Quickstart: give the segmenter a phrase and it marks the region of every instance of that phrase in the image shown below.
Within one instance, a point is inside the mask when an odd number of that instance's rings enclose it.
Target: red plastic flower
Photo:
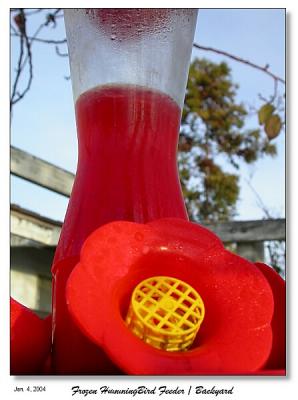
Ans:
[[[176,219],[162,219],[145,225],[128,222],[114,222],[101,227],[90,235],[82,248],[80,261],[71,274],[67,286],[66,296],[70,312],[83,333],[104,350],[115,364],[128,374],[164,375],[221,374],[267,374],[262,368],[279,369],[284,367],[284,345],[283,306],[278,302],[280,296],[284,299],[284,288],[279,280],[261,264],[256,265],[226,250],[217,236],[208,230],[196,224]],[[205,318],[190,351],[169,352],[152,347],[137,337],[128,329],[125,320],[133,290],[142,281],[150,277],[163,275],[179,279],[189,284],[199,293],[205,303]]]
[[[26,375],[39,374],[49,356],[51,348],[51,315],[45,319],[39,318],[34,312],[22,305],[12,298],[10,300],[10,369],[12,375]]]
[[[286,361],[286,289],[285,282],[274,269],[263,263],[256,263],[255,265],[259,268],[266,278],[270,285],[274,298],[274,312],[271,324],[273,335],[272,349],[264,369],[269,375],[285,375]]]

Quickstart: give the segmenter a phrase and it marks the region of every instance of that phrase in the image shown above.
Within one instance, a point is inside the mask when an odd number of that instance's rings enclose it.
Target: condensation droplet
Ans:
[[[144,235],[140,232],[136,232],[134,236],[137,241],[142,241],[144,239]]]
[[[143,250],[143,254],[148,254],[150,250],[149,246],[144,246]]]

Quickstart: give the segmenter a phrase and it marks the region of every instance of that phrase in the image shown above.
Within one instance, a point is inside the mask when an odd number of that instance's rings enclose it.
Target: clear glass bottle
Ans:
[[[54,369],[57,374],[109,374],[118,372],[103,352],[85,338],[69,316],[65,296],[65,289],[68,277],[78,260],[81,247],[87,236],[101,225],[116,220],[128,220],[143,223],[165,217],[188,219],[179,181],[177,165],[177,148],[181,114],[184,98],[197,13],[197,9],[66,9],[64,13],[68,44],[78,137],[78,161],[76,177],[52,268],[53,278],[53,353]]]

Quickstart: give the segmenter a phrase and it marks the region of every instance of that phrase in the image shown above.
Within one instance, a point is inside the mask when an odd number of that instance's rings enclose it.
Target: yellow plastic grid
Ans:
[[[180,280],[171,277],[161,276],[156,276],[145,280],[138,284],[133,292],[129,308],[126,319],[126,323],[129,329],[137,336],[147,343],[154,347],[168,351],[186,351],[192,344],[204,318],[205,311],[203,302],[199,294],[188,284]]]

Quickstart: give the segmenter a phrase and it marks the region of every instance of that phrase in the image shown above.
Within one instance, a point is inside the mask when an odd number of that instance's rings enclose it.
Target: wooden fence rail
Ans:
[[[55,250],[61,230],[62,222],[50,219],[12,204],[11,209],[11,264],[13,280],[15,284],[12,291],[26,305],[27,297],[23,294],[18,292],[21,280],[28,293],[35,289],[36,296],[30,295],[27,305],[44,315],[50,311],[51,297],[51,265]],[[284,241],[286,237],[285,219],[269,219],[265,220],[243,221],[232,221],[213,224],[203,224],[220,237],[225,244],[235,243],[237,253],[252,261],[264,261],[264,242],[273,240]],[[16,176],[60,194],[69,197],[71,193],[74,178],[73,174],[26,152],[11,146],[11,173]],[[23,274],[37,277],[35,284],[24,281]]]
[[[223,222],[216,224],[203,224],[207,227],[214,231],[225,243],[234,242],[238,243],[238,253],[252,259],[258,259],[263,258],[263,241],[285,240],[285,219],[266,219],[268,220],[246,221],[235,221]],[[11,173],[16,176],[65,196],[70,196],[74,179],[74,174],[30,154],[11,145]],[[61,223],[56,223],[41,216],[20,209],[18,214],[17,207],[13,206],[12,211],[12,234],[24,237],[30,236],[29,239],[37,240],[46,245],[56,246],[59,235]]]
[[[74,178],[74,174],[67,171],[43,160],[30,154],[15,147],[11,146],[11,163],[10,168],[12,174],[19,177],[55,192],[69,197],[71,193]]]

